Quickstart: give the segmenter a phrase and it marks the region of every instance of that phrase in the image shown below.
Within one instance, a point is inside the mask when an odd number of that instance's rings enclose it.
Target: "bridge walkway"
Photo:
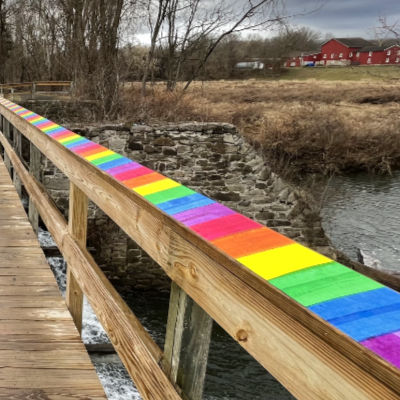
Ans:
[[[58,289],[56,282],[25,213],[17,193],[2,159],[0,157],[0,398],[9,399],[106,399],[103,389],[70,314]]]

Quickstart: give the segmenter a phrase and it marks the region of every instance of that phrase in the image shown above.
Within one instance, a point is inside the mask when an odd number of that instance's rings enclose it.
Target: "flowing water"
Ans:
[[[204,397],[205,400],[290,400],[294,398],[246,352],[216,324],[214,325],[208,363]],[[156,342],[162,348],[163,346],[169,299],[168,294],[152,291],[138,292],[121,293],[125,300]],[[117,355],[93,355],[91,358],[108,397],[111,400],[135,400],[141,398]],[[108,343],[109,339],[86,299],[84,305],[82,338],[85,343]],[[61,293],[65,295],[66,271],[66,265],[61,257],[50,257],[48,261],[57,280]],[[40,231],[39,236],[42,247],[55,245],[47,231]]]
[[[356,261],[358,248],[370,258],[378,260],[375,264],[380,268],[395,271],[400,271],[400,171],[391,176],[380,176],[364,174],[336,177],[330,181],[327,188],[322,210],[323,225],[326,232],[331,239],[334,245]]]

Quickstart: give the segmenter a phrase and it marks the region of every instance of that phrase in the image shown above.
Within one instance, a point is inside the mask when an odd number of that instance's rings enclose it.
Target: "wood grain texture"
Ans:
[[[78,187],[72,183],[70,184],[69,203],[69,215],[68,228],[71,235],[82,247],[86,247],[88,198]],[[81,333],[82,329],[83,297],[83,293],[77,280],[72,271],[72,267],[67,266],[67,277],[66,298],[66,302],[79,332]]]
[[[223,255],[211,245],[152,207],[144,200],[47,137],[9,112],[10,117],[39,148],[78,186],[93,200],[163,267],[171,278],[176,282],[233,337],[299,399],[394,399],[399,398],[399,375],[397,370],[316,317],[258,278],[254,276],[233,260]],[[101,293],[105,284],[101,282],[101,272],[97,278],[99,286],[93,285],[95,266],[87,267],[92,261],[85,249],[77,248],[76,243],[66,232],[66,225],[55,209],[42,206],[41,211],[57,242],[61,244],[64,255],[76,261],[83,281]],[[39,204],[45,204],[46,194],[32,183],[24,185],[34,192]],[[92,304],[97,312],[111,311],[109,305],[94,297]],[[105,326],[109,326],[107,318],[103,317]],[[130,218],[125,218],[128,209]],[[89,287],[84,290],[90,292]]]
[[[11,178],[0,158],[0,211],[6,205],[6,213],[0,212],[3,216],[0,220],[0,399],[106,399],[104,393],[89,357],[59,291],[54,277],[45,259],[26,216],[22,218],[24,213],[17,192],[11,190]],[[15,202],[15,207],[10,207],[11,202]]]
[[[40,176],[41,158],[41,154],[39,150],[30,142],[30,153],[29,172],[35,179],[39,180]],[[34,232],[38,233],[39,216],[37,211],[33,203],[31,198],[29,196],[29,205],[28,211],[29,219],[33,228]]]
[[[317,398],[342,398],[346,391],[346,385],[340,385],[327,396],[325,392],[323,397],[318,389],[325,381],[327,367],[340,376],[338,357],[350,363],[346,365],[347,371],[345,379],[352,390],[359,390],[360,396],[354,398],[373,398],[377,393],[367,392],[370,385],[359,387],[363,379],[371,379],[379,385],[379,380],[385,383],[388,397],[393,396],[393,391],[400,394],[400,383],[398,370],[330,325],[325,322],[252,273],[234,260],[218,251],[215,247],[150,205],[147,201],[69,151],[2,106],[1,111],[42,151],[83,191],[162,266],[177,283],[182,284],[175,275],[181,266],[186,264],[174,256],[185,249],[191,254],[195,267],[205,255],[213,262],[214,270],[204,270],[213,277],[218,270],[223,277],[226,273],[239,287],[243,286],[243,294],[247,290],[265,306],[260,308],[257,301],[253,304],[258,312],[264,313],[271,306],[282,319],[289,318],[296,327],[303,327],[303,341],[325,344],[324,353],[320,354],[317,346],[304,346],[297,334],[300,328],[290,332],[284,328],[282,334],[291,336],[295,343],[301,344],[298,350],[285,355],[282,359],[292,364],[300,363],[301,369],[306,371],[309,364],[304,358],[308,353],[311,359],[317,356],[324,367],[319,372],[313,370],[313,382],[309,381],[307,377],[292,371],[293,375],[283,374],[274,368],[274,358],[262,351],[263,341],[261,337],[255,336],[257,347],[247,346],[249,339],[238,341],[269,370],[276,371],[277,377],[282,383],[293,391],[292,382],[297,379],[298,385],[304,387],[304,392],[299,394],[299,398],[310,398],[308,393],[315,392]],[[224,285],[211,291],[204,292],[207,299],[197,298],[196,294],[199,290],[197,281],[187,281],[183,288],[192,297],[235,338],[240,330],[232,327],[233,323],[225,320],[226,311],[240,309],[243,305],[238,298],[229,298],[229,288]],[[213,310],[208,304],[221,296],[221,287],[224,294],[233,303]],[[279,360],[280,346],[285,347],[285,343],[279,341],[273,349]],[[127,209],[131,218],[126,218]],[[193,270],[190,265],[185,269]],[[177,262],[171,264],[171,258]],[[266,320],[272,316],[265,315]]]
[[[22,181],[34,204],[63,254],[72,271],[106,331],[115,348],[142,395],[145,399],[164,400],[177,400],[181,398],[159,365],[162,356],[162,352],[128,307],[97,265],[88,251],[70,233],[66,221],[40,184],[34,180],[24,167],[9,144],[5,141],[4,136],[0,133],[0,140],[3,144],[20,176]],[[26,341],[26,337],[16,337],[21,341]],[[0,331],[0,342],[2,337]]]
[[[16,129],[14,127],[13,132],[13,145],[16,153],[21,159],[22,155],[22,138],[20,132]],[[21,199],[22,193],[22,191],[21,182],[18,176],[14,170],[13,175],[13,183],[18,194]]]
[[[167,364],[167,371],[172,381],[177,383],[185,397],[190,400],[201,400],[203,397],[203,393],[213,321],[207,313],[203,310],[174,282],[172,282],[166,336],[164,350],[165,363]]]

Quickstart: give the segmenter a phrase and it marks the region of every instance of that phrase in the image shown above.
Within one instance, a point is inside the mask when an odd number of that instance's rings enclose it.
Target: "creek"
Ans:
[[[290,400],[294,399],[286,389],[278,382],[243,349],[214,322],[203,399],[208,400]],[[155,291],[130,291],[125,289],[119,292],[135,314],[159,346],[163,348],[168,309],[169,294]],[[137,400],[141,399],[121,361],[117,355],[90,355],[109,400]],[[85,344],[109,343],[108,337],[86,299],[84,304],[82,338]],[[57,281],[61,293],[65,296],[66,278],[66,265],[62,257],[49,257],[48,261]],[[40,230],[39,237],[42,248],[55,246],[55,244],[47,231]]]
[[[332,178],[327,185],[321,212],[323,226],[327,235],[331,240],[334,246],[356,261],[358,248],[372,261],[377,268],[400,272],[400,172],[396,172],[393,176],[370,175],[363,173],[346,176],[340,176]]]

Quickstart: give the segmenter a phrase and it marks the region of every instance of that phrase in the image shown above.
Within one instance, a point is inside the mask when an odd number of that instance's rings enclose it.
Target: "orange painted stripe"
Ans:
[[[138,187],[144,185],[158,181],[164,179],[166,179],[166,177],[156,172],[154,172],[138,177],[134,178],[124,181],[122,181],[122,183],[130,188]]]
[[[229,255],[234,258],[238,258],[252,254],[294,243],[294,241],[266,227],[242,232],[236,234],[220,238],[213,241],[212,242],[215,246]]]
[[[73,132],[69,131],[61,133],[57,136],[52,136],[53,138],[54,139],[58,141],[62,139],[64,139],[71,136],[76,135]],[[57,126],[56,124],[55,126]]]
[[[108,149],[102,146],[98,146],[100,147],[93,148],[84,152],[83,152],[79,154],[83,157],[87,157],[91,155],[94,155],[101,152],[107,151]]]

